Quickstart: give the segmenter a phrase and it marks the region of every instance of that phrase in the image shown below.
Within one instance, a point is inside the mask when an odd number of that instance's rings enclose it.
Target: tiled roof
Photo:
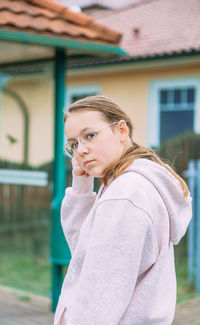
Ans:
[[[96,23],[93,18],[82,13],[75,13],[71,11],[66,7],[52,0],[0,0],[0,29],[33,33],[34,34],[39,34],[57,37],[61,37],[73,39],[102,42],[106,44],[115,44],[119,42],[120,38],[120,34],[114,30],[99,23]]]
[[[200,0],[144,0],[127,7],[111,11],[105,12],[101,15],[96,15],[95,20],[100,23],[104,24],[121,32],[123,36],[119,45],[123,49],[127,52],[134,58],[143,58],[192,52],[193,51],[200,51]]]

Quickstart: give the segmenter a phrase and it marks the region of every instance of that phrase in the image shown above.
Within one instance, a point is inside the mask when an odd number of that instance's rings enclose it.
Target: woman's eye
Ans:
[[[70,146],[72,150],[76,149],[78,145],[78,142],[75,142],[70,145]]]
[[[90,140],[97,135],[96,134],[95,132],[91,132],[89,133],[88,133],[86,137],[87,137],[88,140]]]

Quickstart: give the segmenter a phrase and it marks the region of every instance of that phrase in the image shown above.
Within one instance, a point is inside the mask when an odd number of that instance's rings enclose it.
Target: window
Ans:
[[[168,139],[183,133],[189,130],[193,130],[198,134],[200,131],[200,99],[198,93],[200,86],[200,80],[197,78],[185,79],[154,81],[150,83],[150,94],[148,124],[148,145],[152,147],[158,147],[160,144]]]
[[[95,85],[93,85],[89,86],[73,87],[67,88],[67,97],[66,95],[67,101],[67,107],[69,107],[71,103],[72,103],[77,100],[81,98],[83,98],[87,96],[96,95],[101,93],[101,91],[100,87]]]
[[[181,134],[186,131],[194,129],[194,116],[195,98],[195,94],[196,90],[193,86],[193,88],[186,88],[164,89],[159,90],[159,97],[160,119],[160,143],[161,143],[168,139]]]

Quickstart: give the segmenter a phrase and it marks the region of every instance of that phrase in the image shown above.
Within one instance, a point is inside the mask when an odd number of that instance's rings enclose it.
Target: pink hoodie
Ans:
[[[69,267],[64,280],[55,316],[54,325],[171,325],[173,320],[176,302],[176,281],[173,244],[177,244],[186,232],[192,213],[190,196],[185,197],[179,183],[172,174],[158,164],[146,159],[137,159],[119,176],[106,187],[102,185],[97,196],[92,192],[93,186],[93,178],[84,176],[78,177],[74,175],[72,188],[67,188],[62,204],[61,213],[62,227],[72,255]]]

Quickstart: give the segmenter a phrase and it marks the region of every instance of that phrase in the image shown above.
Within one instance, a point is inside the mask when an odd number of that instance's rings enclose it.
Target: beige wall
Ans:
[[[127,72],[117,72],[102,73],[100,68],[94,72],[81,77],[73,76],[69,74],[67,82],[67,87],[76,87],[98,85],[101,89],[102,94],[111,98],[115,101],[129,114],[132,119],[135,129],[134,137],[136,141],[145,145],[147,144],[147,119],[149,95],[149,86],[151,81],[164,79],[200,77],[200,64],[195,63],[187,66],[156,68],[141,69],[139,70],[130,68]],[[52,159],[53,153],[53,88],[52,77],[48,76],[20,81],[11,82],[8,86],[22,96],[27,106],[30,118],[29,160],[29,163],[36,165],[41,164]],[[1,123],[0,134],[1,138],[0,147],[0,157],[12,160],[18,161],[22,160],[23,128],[23,121],[21,112],[14,101],[10,99],[7,95],[3,95],[1,105]],[[6,137],[8,133],[17,138],[19,143],[10,145]]]

